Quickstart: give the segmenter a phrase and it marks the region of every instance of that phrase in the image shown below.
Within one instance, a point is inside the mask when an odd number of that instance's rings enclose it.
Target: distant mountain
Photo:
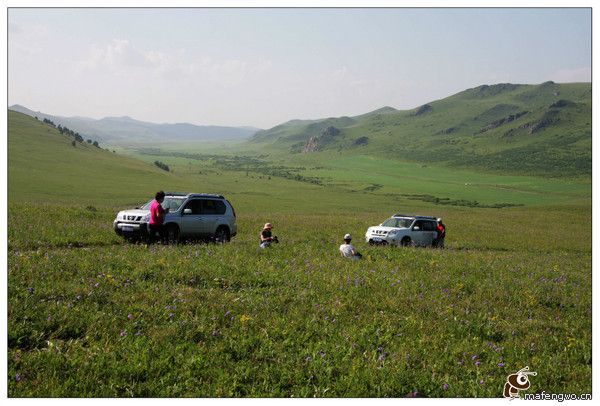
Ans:
[[[539,85],[501,84],[479,86],[440,100],[430,102],[410,110],[401,111],[386,107],[359,116],[306,120],[292,120],[267,130],[258,131],[248,142],[277,154],[303,153],[338,154],[360,154],[420,162],[436,162],[452,166],[481,168],[485,170],[555,176],[591,175],[591,83],[560,84],[552,82],[546,82]]]
[[[84,138],[91,137],[100,140],[103,144],[118,145],[130,145],[154,143],[181,142],[226,140],[245,139],[250,137],[260,129],[249,127],[201,126],[186,123],[162,124],[139,121],[127,116],[119,117],[108,117],[97,120],[85,117],[62,117],[31,110],[21,105],[12,105],[9,109],[43,120],[45,118],[51,120],[57,125],[61,125],[80,133]]]

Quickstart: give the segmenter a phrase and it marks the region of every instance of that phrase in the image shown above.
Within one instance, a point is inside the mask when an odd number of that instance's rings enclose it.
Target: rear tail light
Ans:
[[[226,200],[230,207],[231,207],[233,214],[234,218],[237,218],[235,210],[231,203],[227,200]]]

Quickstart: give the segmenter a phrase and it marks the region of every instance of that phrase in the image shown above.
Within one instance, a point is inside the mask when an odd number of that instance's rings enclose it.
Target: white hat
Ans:
[[[346,240],[351,240],[352,238],[350,234],[345,234],[343,239]]]
[[[442,218],[437,218],[437,222],[442,222]]]

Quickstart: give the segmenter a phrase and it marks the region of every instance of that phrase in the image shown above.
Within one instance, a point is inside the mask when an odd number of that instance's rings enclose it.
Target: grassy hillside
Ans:
[[[379,113],[353,117],[332,118],[307,122],[294,121],[257,133],[250,143],[280,154],[299,153],[312,137],[318,151],[338,152],[349,155],[364,154],[406,161],[436,162],[446,165],[479,168],[496,171],[556,176],[591,175],[591,83],[560,84],[547,82],[540,85],[524,85],[500,84],[469,89],[444,99],[431,102],[410,111],[397,111],[385,108]],[[336,137],[329,137],[324,132],[328,126],[341,130]]]
[[[185,151],[156,151],[141,161],[86,145],[74,146],[56,130],[29,117],[9,111],[8,144],[8,220],[7,387],[9,397],[465,397],[501,397],[506,376],[527,365],[539,374],[531,379],[531,393],[590,393],[592,384],[591,199],[590,182],[488,174],[328,151],[293,155],[294,161],[272,157],[209,156]],[[239,233],[230,244],[131,245],[117,237],[111,227],[116,211],[149,199],[157,189],[224,193],[236,206]],[[448,227],[446,250],[367,246],[361,238],[367,228],[400,211],[443,216]],[[364,256],[361,261],[345,261],[337,251],[342,234],[353,233],[355,245]],[[257,248],[258,234],[265,221],[273,222],[281,243],[266,251]],[[166,173],[151,164],[157,158],[175,170]],[[492,209],[493,204],[505,202],[524,205]]]
[[[47,199],[67,202],[84,199],[92,203],[106,204],[116,198],[127,199],[156,188],[176,178],[152,165],[98,148],[86,143],[77,143],[72,147],[72,137],[61,134],[54,128],[21,113],[9,111],[8,122],[8,161],[9,175],[8,179],[9,201],[24,200],[43,202]]]
[[[344,196],[345,191],[276,176],[270,178],[254,173],[249,174],[212,165],[207,166],[203,157],[199,160],[175,159],[161,156],[150,156],[146,162],[91,146],[86,143],[76,143],[75,147],[71,146],[72,138],[61,134],[54,128],[21,113],[9,111],[8,136],[9,201],[15,203],[43,204],[47,202],[113,208],[136,205],[151,198],[157,190],[202,192],[225,194],[237,208],[255,210],[269,206],[275,200],[277,211],[287,212],[300,208],[304,211],[317,210],[328,211],[338,207],[340,196]],[[354,199],[352,208],[367,207],[371,197],[365,194]],[[171,166],[171,172],[162,171],[152,163],[157,159]],[[395,198],[389,197],[384,200],[392,207]],[[316,194],[323,198],[315,199]]]

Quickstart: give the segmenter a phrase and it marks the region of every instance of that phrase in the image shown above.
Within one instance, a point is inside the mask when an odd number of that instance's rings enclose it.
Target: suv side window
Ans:
[[[225,214],[226,210],[226,206],[222,201],[218,200],[207,199],[202,201],[202,214],[213,215],[221,215]]]
[[[416,231],[424,231],[424,221],[420,220],[416,220],[412,228],[414,231],[415,227],[418,227],[420,229]]]
[[[425,231],[434,231],[436,230],[435,223],[431,221],[424,221],[422,226],[422,230]]]
[[[184,209],[191,209],[192,211],[191,215],[197,215],[201,214],[202,202],[201,200],[190,200],[186,205]]]

